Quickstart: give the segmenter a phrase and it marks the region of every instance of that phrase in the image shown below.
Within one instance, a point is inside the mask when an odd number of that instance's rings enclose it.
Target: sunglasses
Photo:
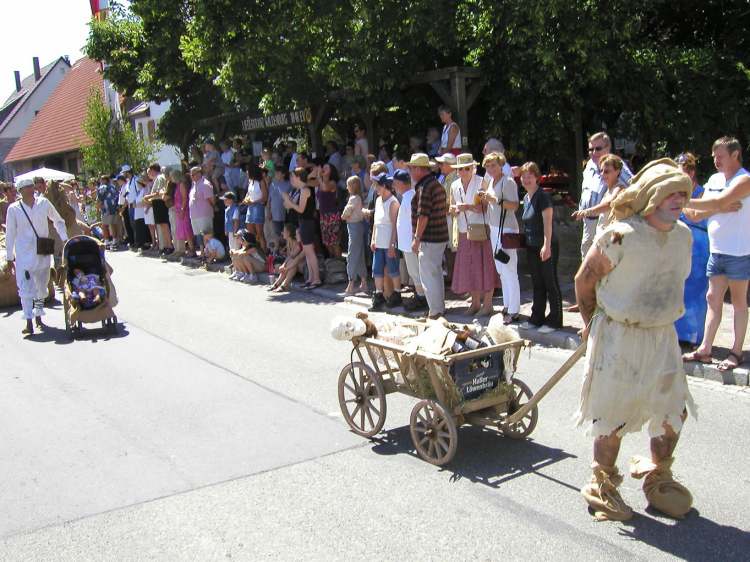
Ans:
[[[589,153],[599,152],[605,149],[605,147],[603,146],[598,146],[590,148],[588,150]]]

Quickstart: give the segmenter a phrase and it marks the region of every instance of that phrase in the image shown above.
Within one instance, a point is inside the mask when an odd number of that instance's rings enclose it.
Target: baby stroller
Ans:
[[[117,318],[113,311],[117,303],[116,291],[111,279],[112,268],[105,261],[103,244],[91,236],[79,235],[70,238],[64,246],[62,256],[62,269],[61,273],[66,331],[69,336],[74,337],[82,332],[82,325],[100,322],[103,329],[115,334],[117,328]],[[103,298],[96,304],[82,303],[73,297],[74,291],[72,283],[75,269],[81,269],[85,275],[92,274],[98,275],[105,292]]]

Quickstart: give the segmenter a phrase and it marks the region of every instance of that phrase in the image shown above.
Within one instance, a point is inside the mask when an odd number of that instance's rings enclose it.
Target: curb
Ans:
[[[750,386],[750,368],[738,367],[731,371],[723,372],[718,369],[718,363],[708,364],[697,362],[685,362],[684,367],[687,375],[693,377],[721,383],[725,385]],[[533,329],[525,329],[517,325],[513,325],[521,337],[538,345],[574,351],[581,343],[580,338],[576,332],[564,329],[544,335]],[[370,304],[370,297],[344,296],[343,291],[323,287],[307,291],[293,285],[292,290],[296,292],[306,293],[333,301],[337,301],[367,308]],[[225,275],[229,268],[229,263],[209,264],[207,270]],[[451,313],[451,321],[470,324],[474,318],[458,313]],[[189,258],[183,258],[178,263],[191,268],[200,268],[200,261]],[[401,307],[394,308],[393,313],[414,318],[421,314],[410,314]],[[265,273],[258,273],[259,284],[270,284],[269,275]],[[159,258],[159,256],[143,256],[146,257]]]

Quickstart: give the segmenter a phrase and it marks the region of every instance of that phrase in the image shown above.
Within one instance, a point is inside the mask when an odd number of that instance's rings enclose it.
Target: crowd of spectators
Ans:
[[[383,143],[371,151],[364,126],[354,126],[352,140],[341,148],[334,140],[326,143],[324,156],[311,156],[291,140],[253,156],[242,138],[206,141],[192,152],[192,160],[179,168],[165,170],[156,162],[139,173],[126,164],[112,177],[104,175],[86,185],[63,183],[69,203],[81,220],[98,225],[107,249],[126,249],[171,260],[182,258],[225,263],[232,268],[230,279],[253,284],[270,275],[269,291],[288,291],[299,276],[302,289],[314,289],[325,283],[346,282],[345,294],[371,295],[373,312],[402,306],[434,318],[445,314],[446,288],[466,301],[468,315],[485,316],[493,313],[493,296],[501,289],[505,323],[520,322],[521,294],[518,271],[519,251],[524,248],[533,291],[531,314],[523,327],[549,333],[563,326],[563,297],[557,273],[560,247],[552,197],[540,185],[541,169],[532,161],[511,169],[499,139],[488,139],[479,162],[464,148],[461,133],[448,107],[438,109],[443,128],[430,129],[424,138],[412,137],[406,150]],[[675,160],[694,181],[695,190],[682,219],[693,233],[694,246],[692,272],[685,289],[686,314],[677,324],[680,341],[699,347],[686,358],[709,361],[725,292],[730,291],[735,312],[735,343],[730,358],[722,364],[728,370],[740,362],[747,321],[747,287],[750,276],[750,243],[738,223],[747,211],[742,151],[736,139],[722,138],[712,147],[717,173],[708,180],[706,190],[716,192],[711,199],[701,199],[704,190],[697,178],[697,156],[685,152]],[[582,222],[581,255],[585,254],[610,221],[609,206],[634,175],[626,161],[611,153],[612,141],[604,132],[590,136],[579,206],[571,217]],[[5,201],[14,201],[12,184],[3,186]]]

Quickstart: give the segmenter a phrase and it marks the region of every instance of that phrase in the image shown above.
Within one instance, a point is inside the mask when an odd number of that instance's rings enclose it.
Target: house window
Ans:
[[[144,139],[144,135],[143,124],[144,123],[140,122],[137,125],[137,133],[140,139]]]
[[[78,159],[76,158],[69,158],[67,161],[67,168],[69,173],[74,174],[78,174],[79,170],[78,169]]]
[[[153,142],[155,139],[156,128],[156,124],[154,120],[152,119],[147,122],[148,136],[150,141]]]

